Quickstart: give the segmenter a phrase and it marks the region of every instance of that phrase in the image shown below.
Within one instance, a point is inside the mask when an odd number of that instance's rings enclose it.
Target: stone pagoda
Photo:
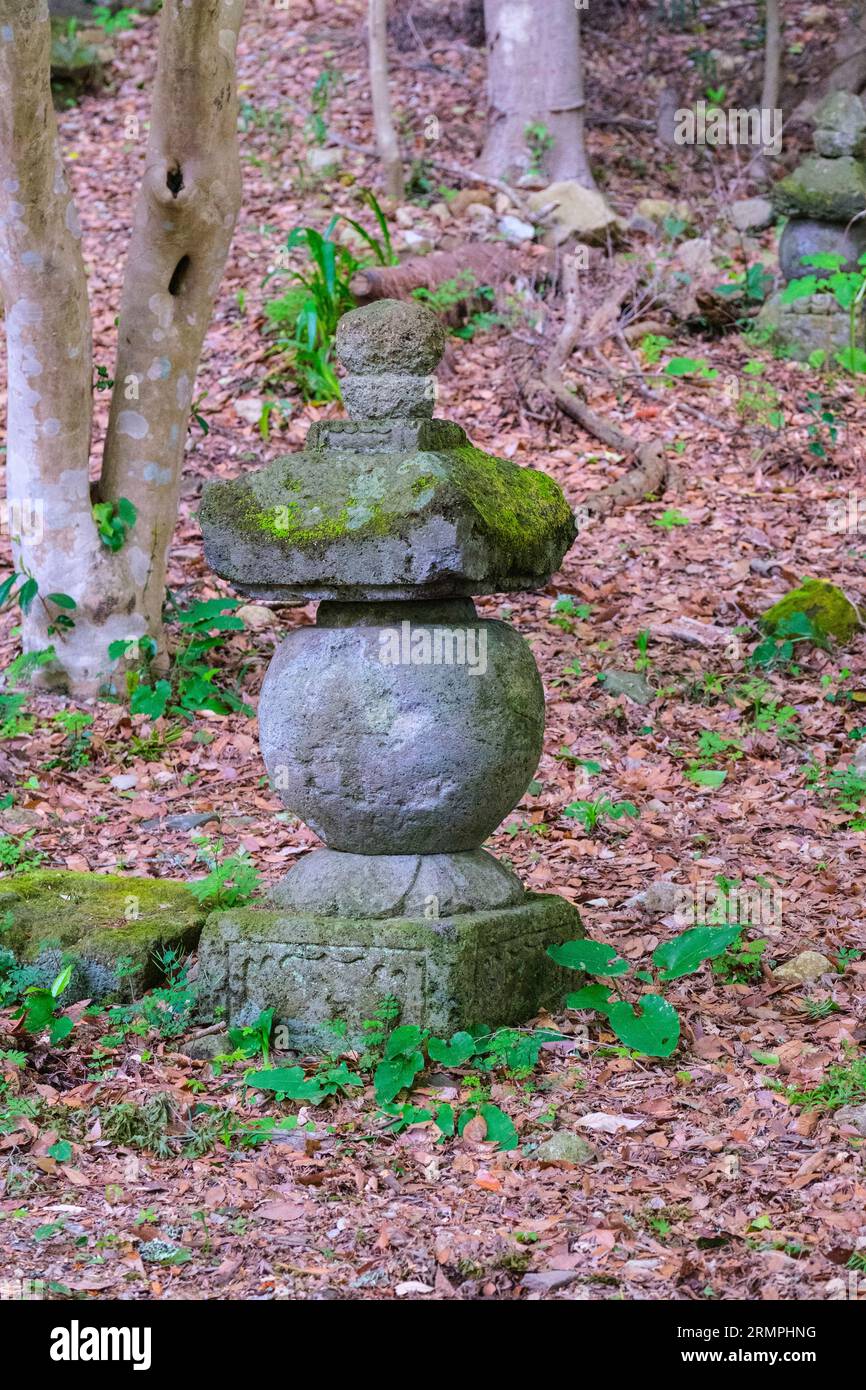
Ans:
[[[795,170],[775,186],[772,196],[777,211],[789,217],[779,243],[780,267],[785,283],[810,274],[824,279],[833,272],[805,264],[804,257],[819,255],[842,256],[845,270],[856,270],[859,257],[866,252],[866,181],[866,111],[858,95],[834,91],[814,113],[814,152],[802,160]],[[803,361],[816,351],[823,351],[830,357],[849,346],[851,335],[850,315],[827,290],[784,303],[781,292],[772,295],[760,312],[758,323],[771,331],[773,340]],[[864,347],[864,322],[862,312],[855,327],[855,345]]]
[[[528,893],[512,871],[480,847],[523,796],[537,768],[544,732],[544,692],[530,647],[508,623],[478,618],[472,596],[543,587],[574,540],[575,522],[559,487],[546,474],[482,453],[455,423],[433,418],[436,367],[445,348],[445,332],[431,311],[415,302],[381,301],[347,314],[339,324],[336,349],[347,374],[342,392],[350,418],[313,423],[303,452],[205,490],[200,513],[206,556],[212,568],[245,595],[286,605],[319,600],[315,625],[293,629],[276,651],[262,687],[259,714],[261,748],[272,785],[286,807],[313,828],[327,847],[307,854],[271,893],[267,904],[212,914],[200,942],[200,982],[204,995],[231,1020],[251,1009],[272,1007],[296,1046],[316,1045],[329,1019],[347,1019],[351,1032],[388,995],[400,1000],[403,1020],[446,1034],[459,1028],[519,1023],[563,999],[562,976],[545,947],[583,934],[577,911],[560,897]]]

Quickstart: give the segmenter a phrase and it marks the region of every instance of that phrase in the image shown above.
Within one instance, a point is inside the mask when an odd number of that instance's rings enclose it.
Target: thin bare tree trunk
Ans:
[[[388,77],[387,46],[387,0],[369,0],[369,64],[373,111],[376,140],[385,175],[387,195],[401,203],[404,196],[403,167],[391,107]]]
[[[763,84],[761,100],[761,110],[775,111],[779,105],[781,78],[782,32],[781,13],[781,0],[765,0],[765,47]]]
[[[141,591],[148,632],[159,630],[168,549],[176,521],[190,408],[203,340],[210,321],[241,202],[241,176],[237,145],[235,53],[244,0],[166,0],[162,14],[159,60],[145,173],[137,206],[122,299],[115,383],[99,493],[104,500],[130,499],[139,515],[129,546],[129,564]]]
[[[538,165],[547,181],[575,180],[589,187],[594,187],[583,140],[584,104],[578,8],[571,0],[484,0],[489,54],[489,118],[488,135],[481,163],[485,174],[514,181]]]

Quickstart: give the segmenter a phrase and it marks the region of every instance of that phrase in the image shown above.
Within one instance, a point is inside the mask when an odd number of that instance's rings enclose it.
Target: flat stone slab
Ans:
[[[136,994],[163,981],[154,953],[157,949],[171,947],[189,950],[196,945],[207,914],[185,884],[164,880],[67,871],[41,870],[0,881],[0,921],[8,917],[8,925],[0,936],[0,949],[11,951],[18,964],[37,963],[55,978],[62,958],[77,962],[82,997],[101,998],[118,988],[117,960],[126,958],[139,969],[129,977]]]
[[[486,454],[472,445],[461,428],[444,420],[408,421],[331,421],[312,427],[304,453],[280,458],[264,469],[206,487],[199,512],[209,566],[241,592],[272,601],[421,599],[516,591],[542,587],[559,566],[576,533],[574,517],[557,484],[543,472]]]
[[[434,921],[414,918],[383,920],[338,918],[253,908],[214,913],[208,919],[200,942],[198,983],[202,1007],[209,1015],[220,1005],[230,1023],[244,1010],[275,1009],[275,1022],[288,1028],[289,1045],[303,1050],[333,1039],[325,1025],[336,1019],[346,1020],[351,1038],[387,995],[399,999],[402,1023],[413,1023],[446,1037],[459,1029],[521,1024],[543,1009],[560,1008],[567,990],[574,987],[574,974],[557,966],[546,953],[547,946],[584,936],[579,912],[561,897],[529,894],[521,905]]]

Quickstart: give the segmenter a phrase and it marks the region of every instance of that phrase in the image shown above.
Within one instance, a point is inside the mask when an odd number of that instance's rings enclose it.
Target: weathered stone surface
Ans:
[[[866,207],[866,167],[851,156],[829,159],[816,154],[807,156],[792,173],[775,185],[772,194],[774,205],[779,212],[834,222],[846,223]]]
[[[580,1166],[595,1160],[596,1153],[592,1146],[582,1137],[563,1130],[555,1133],[539,1145],[533,1156],[535,1161],[545,1166]]]
[[[831,93],[816,110],[812,118],[815,126],[814,145],[818,155],[833,158],[862,155],[866,146],[866,111],[859,96],[848,92],[838,91]]]
[[[805,950],[792,960],[776,967],[773,971],[774,978],[781,981],[800,984],[812,982],[833,970],[832,963],[821,953],[811,950]]]
[[[848,642],[860,625],[857,609],[840,589],[828,581],[810,578],[786,595],[762,614],[760,619],[761,627],[771,635],[777,631],[780,623],[798,614],[803,614],[808,617],[819,637],[825,640],[832,639],[840,643]]]
[[[387,994],[400,1000],[402,1022],[425,1026],[443,1037],[463,1028],[520,1024],[543,1008],[558,1008],[575,977],[554,964],[546,954],[546,947],[584,934],[578,912],[561,898],[530,894],[522,905],[485,912],[466,913],[436,921],[401,918],[385,921],[326,917],[250,908],[210,915],[200,942],[198,983],[206,1015],[221,1005],[231,1023],[245,1006],[275,1009],[275,1021],[288,1027],[291,1046],[303,1048],[326,1041],[328,1020],[345,1018],[352,1038]]]
[[[624,671],[613,669],[600,673],[599,680],[606,694],[617,696],[624,696],[634,703],[645,705],[651,703],[656,694],[642,672]]]
[[[197,942],[206,914],[185,884],[162,880],[49,870],[42,870],[9,879],[0,884],[0,918],[11,913],[11,923],[0,939],[0,946],[13,952],[19,962],[37,961],[46,951],[60,951],[63,957],[80,962],[86,971],[93,963],[103,968],[103,994],[118,986],[110,980],[119,958],[127,956],[139,971],[130,977],[136,990],[149,988],[162,980],[153,952],[161,947],[192,948]]]
[[[846,350],[850,345],[850,317],[827,294],[817,294],[797,301],[789,305],[782,304],[780,294],[774,294],[768,299],[759,312],[757,324],[766,331],[775,345],[785,348],[792,358],[807,361],[814,352],[823,352],[831,362],[835,354]],[[864,314],[860,313],[855,340],[858,346],[864,346]]]
[[[856,222],[850,226],[801,218],[793,218],[787,222],[779,242],[779,263],[785,281],[811,274],[824,278],[829,273],[803,263],[805,257],[819,255],[843,256],[845,260],[844,270],[856,270],[858,258],[866,251],[866,222]]]
[[[432,418],[435,404],[435,391],[432,377],[403,373],[351,374],[343,383],[343,399],[346,409],[358,420],[390,418]]]
[[[392,917],[449,917],[470,911],[512,906],[524,900],[527,892],[518,878],[509,868],[483,850],[456,854],[396,855],[351,854],[325,849],[305,856],[270,894],[270,902],[281,908],[323,915],[377,919]]]
[[[731,223],[737,230],[743,233],[762,230],[770,226],[775,219],[775,210],[770,200],[762,197],[754,197],[733,202],[729,210]]]
[[[558,485],[541,472],[484,454],[470,445],[458,427],[436,420],[418,424],[420,443],[400,452],[389,452],[395,432],[403,439],[412,426],[351,422],[338,432],[330,421],[324,433],[330,452],[319,449],[321,434],[313,433],[305,453],[280,458],[263,470],[205,488],[200,511],[208,564],[241,591],[259,598],[306,601],[312,598],[386,599],[398,592],[408,598],[479,594],[542,587],[557,568],[575,536],[575,521]]]
[[[337,354],[347,371],[354,374],[372,374],[402,371],[421,376],[432,374],[441,359],[447,340],[445,330],[434,313],[416,301],[381,300],[348,313],[339,320],[336,338]]]
[[[544,694],[530,649],[508,624],[477,619],[466,625],[462,605],[450,627],[425,624],[414,605],[395,604],[385,626],[297,628],[278,648],[262,688],[259,716],[261,749],[273,784],[287,808],[302,817],[332,848],[352,853],[397,855],[453,853],[477,848],[519,800],[535,772],[543,744]],[[462,637],[464,664],[447,664],[448,652],[459,654]],[[433,657],[416,665],[412,656]]]
[[[861,1135],[866,1137],[866,1104],[844,1106],[837,1110],[833,1118],[836,1124],[853,1128]]]

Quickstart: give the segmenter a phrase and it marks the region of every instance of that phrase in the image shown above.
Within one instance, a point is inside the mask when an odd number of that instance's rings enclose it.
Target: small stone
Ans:
[[[408,229],[403,232],[403,243],[407,250],[413,254],[420,255],[430,254],[434,247],[434,240],[432,234],[428,231]]]
[[[627,900],[626,906],[637,906],[649,914],[665,916],[675,911],[680,901],[680,896],[683,892],[682,888],[666,879],[661,879],[649,885],[647,889],[633,896]]]
[[[242,620],[246,627],[255,631],[262,630],[272,626],[276,623],[276,617],[272,610],[262,605],[249,604],[240,606],[236,611],[235,616]]]
[[[616,670],[611,670],[600,673],[599,679],[606,693],[616,697],[623,695],[634,703],[645,705],[651,703],[655,696],[654,691],[642,673]]]
[[[215,1034],[208,1034],[179,1045],[177,1050],[183,1055],[195,1060],[212,1061],[215,1057],[229,1053],[232,1049],[230,1038],[227,1032],[222,1032]]]
[[[657,224],[664,222],[667,218],[677,218],[681,220],[689,220],[689,209],[686,203],[674,203],[665,199],[645,198],[636,203],[635,214]]]
[[[342,148],[335,146],[315,147],[308,150],[306,157],[307,166],[313,174],[323,174],[329,171],[338,169],[343,164],[344,152]]]
[[[529,1292],[540,1293],[549,1292],[572,1283],[579,1275],[579,1270],[562,1270],[553,1269],[544,1271],[532,1272],[525,1274],[521,1281],[521,1287]]]
[[[775,211],[772,204],[768,199],[761,197],[755,197],[734,202],[730,208],[730,219],[736,229],[741,232],[760,231],[770,226],[775,219]]]
[[[433,372],[441,359],[446,343],[446,331],[434,313],[416,301],[381,300],[350,312],[340,319],[336,334],[337,354],[347,371],[354,374],[390,373],[402,371],[424,377]]]
[[[496,226],[497,220],[495,211],[488,204],[472,203],[466,209],[466,214],[475,226],[480,230],[491,230]]]
[[[122,791],[132,789],[137,785],[138,777],[136,774],[122,774],[113,776],[110,780],[110,784],[114,789]]]
[[[236,400],[233,404],[233,408],[236,414],[246,422],[252,425],[258,425],[262,415],[263,403],[260,398],[247,397]]]
[[[831,158],[862,155],[866,138],[866,111],[860,98],[849,92],[835,91],[824,100],[813,115],[813,122],[815,126],[814,145],[819,155]]]
[[[519,243],[534,240],[536,230],[534,225],[515,215],[506,215],[499,220],[498,227],[499,232],[508,242]]]
[[[773,971],[774,978],[786,982],[801,984],[815,981],[825,974],[833,970],[832,963],[821,953],[811,950],[802,951],[795,959],[776,967]]]
[[[461,189],[450,202],[448,206],[453,216],[458,216],[474,207],[481,205],[487,206],[490,210],[494,210],[495,195],[492,189],[477,187]]]
[[[588,241],[603,240],[608,230],[623,225],[601,193],[595,189],[588,189],[572,179],[553,184],[530,197],[528,206],[551,226],[553,243],[560,245],[573,236]]]
[[[566,1131],[558,1131],[539,1145],[533,1157],[542,1166],[562,1165],[581,1166],[594,1161],[597,1155],[592,1146],[584,1138]]]
[[[866,1104],[856,1105],[850,1105],[840,1108],[833,1117],[836,1124],[854,1128],[861,1135],[866,1136]]]

